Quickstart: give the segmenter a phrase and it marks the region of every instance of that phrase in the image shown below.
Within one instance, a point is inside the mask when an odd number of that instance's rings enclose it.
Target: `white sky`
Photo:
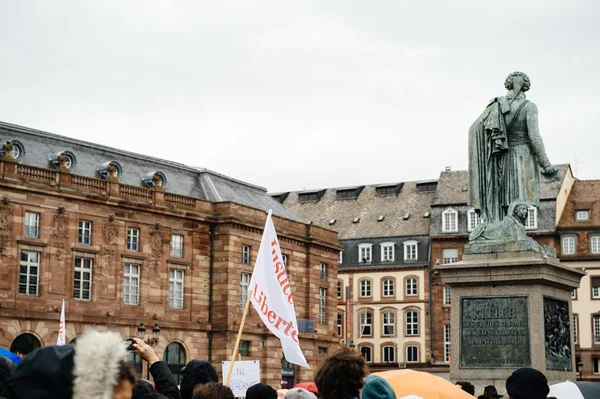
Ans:
[[[526,72],[533,82],[527,97],[539,106],[541,131],[551,163],[571,163],[578,178],[600,178],[599,162],[600,136],[596,130],[600,121],[600,0],[436,1],[374,0],[230,1],[0,0],[0,120],[209,169],[277,191],[437,178],[444,166],[466,169],[468,128],[492,97],[503,94],[505,75],[515,70]]]

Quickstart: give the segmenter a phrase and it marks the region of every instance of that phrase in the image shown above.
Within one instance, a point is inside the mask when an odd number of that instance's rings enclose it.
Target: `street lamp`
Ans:
[[[152,329],[152,336],[146,337],[146,328],[144,323],[140,323],[139,327],[137,328],[138,334],[138,338],[145,342],[148,346],[155,346],[159,342],[160,332],[160,328],[157,323],[156,323]],[[150,380],[150,374],[149,370],[150,366],[147,362],[147,379]]]
[[[583,364],[581,361],[582,360],[579,360],[576,365],[577,371],[579,375],[579,380],[582,380]]]

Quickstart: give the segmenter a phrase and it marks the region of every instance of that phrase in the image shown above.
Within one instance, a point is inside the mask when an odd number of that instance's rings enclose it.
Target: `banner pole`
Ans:
[[[243,330],[245,322],[246,316],[248,312],[250,301],[252,295],[252,291],[248,291],[248,295],[240,325],[235,344],[232,353],[231,357],[231,361],[229,367],[226,380],[224,383],[225,386],[228,386],[236,357],[236,354],[239,350],[239,344]]]

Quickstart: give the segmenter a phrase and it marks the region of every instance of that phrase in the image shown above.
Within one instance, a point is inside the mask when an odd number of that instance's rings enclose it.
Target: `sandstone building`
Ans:
[[[435,194],[437,181],[424,181],[361,186],[271,194],[295,214],[307,222],[337,231],[343,248],[339,253],[337,291],[337,335],[341,342],[358,348],[373,371],[406,367],[426,369],[430,361],[430,318],[429,275],[430,257],[429,228],[430,206]]]
[[[139,330],[149,337],[156,336],[155,350],[176,373],[190,358],[208,359],[220,370],[221,361],[229,358],[239,325],[241,312],[261,237],[267,209],[272,209],[293,292],[302,348],[309,363],[314,365],[327,350],[340,341],[336,334],[337,298],[337,261],[340,248],[336,233],[327,228],[302,223],[261,188],[210,171],[0,122],[0,140],[5,143],[0,164],[0,345],[25,354],[37,346],[56,344],[61,301],[66,301],[66,342],[74,340],[88,327],[118,331],[124,336],[138,336]],[[261,360],[262,381],[278,386],[311,380],[313,371],[294,367],[283,359],[279,341],[265,327],[254,311],[247,318],[240,348],[241,358]],[[146,374],[146,365],[132,355],[139,376]]]

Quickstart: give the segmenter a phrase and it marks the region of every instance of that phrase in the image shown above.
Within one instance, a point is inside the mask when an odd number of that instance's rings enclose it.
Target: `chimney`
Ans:
[[[451,171],[451,167],[450,166],[446,166],[445,169],[446,173],[447,172]]]

